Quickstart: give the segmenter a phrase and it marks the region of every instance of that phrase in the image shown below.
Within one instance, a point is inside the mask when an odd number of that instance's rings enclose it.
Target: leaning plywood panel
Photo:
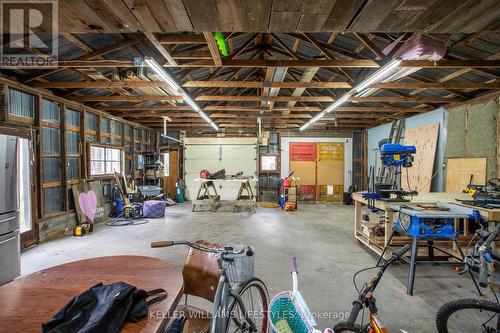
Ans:
[[[416,148],[413,165],[411,168],[403,168],[401,183],[403,188],[411,190],[415,190],[421,193],[425,193],[430,192],[438,137],[439,129],[439,123],[435,123],[431,124],[407,129],[405,134],[404,143],[406,145],[414,145]]]
[[[463,191],[464,186],[468,185],[471,180],[471,174],[472,176],[472,183],[476,185],[484,185],[486,182],[487,158],[451,158],[447,160],[446,173],[446,192],[458,193]]]

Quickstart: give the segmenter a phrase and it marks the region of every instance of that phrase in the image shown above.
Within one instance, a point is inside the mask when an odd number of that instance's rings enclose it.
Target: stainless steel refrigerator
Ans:
[[[18,138],[14,136],[4,135],[0,135],[0,198],[0,216],[0,285],[12,280],[20,275],[20,238],[18,184],[18,169],[17,156]]]

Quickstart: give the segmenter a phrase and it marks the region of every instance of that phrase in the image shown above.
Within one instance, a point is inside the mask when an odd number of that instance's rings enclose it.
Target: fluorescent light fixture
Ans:
[[[394,69],[401,63],[401,60],[396,60],[394,59],[389,62],[374,73],[371,76],[364,80],[358,85],[354,88],[355,93],[356,92],[360,92],[372,84],[382,79]]]
[[[344,103],[354,94],[361,93],[356,96],[364,95],[366,88],[372,84],[381,80],[386,76],[398,66],[399,66],[402,60],[392,60],[380,68],[374,73],[369,77],[363,81],[358,85],[350,90],[345,94],[330,105],[320,113],[300,127],[300,131],[304,130],[314,123],[320,119],[327,113],[331,112]],[[337,126],[337,120],[335,117],[335,126]],[[394,74],[389,77],[394,77]],[[374,89],[371,88],[367,90]]]
[[[183,89],[179,85],[153,58],[149,57],[145,57],[144,61],[149,67],[153,69],[156,74],[164,81],[169,84],[171,88],[182,96],[184,101],[185,102],[192,107],[195,111],[199,113],[202,118],[206,121],[217,131],[219,130],[218,126],[212,121],[210,117],[205,114],[201,109]]]
[[[144,60],[149,67],[153,69],[158,76],[164,81],[168,83],[171,88],[177,91],[181,90],[181,88],[173,78],[151,57],[145,57]]]
[[[314,117],[308,121],[308,122],[301,126],[299,130],[302,131],[304,130],[312,124],[316,122],[323,117],[326,113],[325,111],[322,111]]]
[[[347,93],[340,98],[338,99],[328,107],[323,111],[327,113],[328,113],[332,111],[345,102],[352,96],[351,94]]]

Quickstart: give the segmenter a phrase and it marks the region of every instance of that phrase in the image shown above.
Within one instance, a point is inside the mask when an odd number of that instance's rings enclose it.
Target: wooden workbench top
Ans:
[[[374,205],[377,208],[385,211],[392,206],[395,206],[403,204],[429,204],[436,203],[437,201],[453,203],[459,205],[469,208],[477,209],[485,220],[490,221],[500,221],[500,209],[488,209],[479,207],[475,207],[463,204],[456,200],[470,200],[472,199],[470,195],[465,193],[434,192],[433,192],[428,193],[423,193],[413,197],[412,202],[387,202],[379,200],[375,200]],[[356,192],[352,194],[352,199],[367,205],[367,200],[362,197],[362,192]]]

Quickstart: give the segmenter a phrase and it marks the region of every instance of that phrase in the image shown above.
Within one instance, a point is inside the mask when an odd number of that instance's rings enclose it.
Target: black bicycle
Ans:
[[[495,230],[491,232],[482,227],[476,231],[475,236],[479,236],[479,240],[475,245],[470,254],[467,254],[464,260],[464,272],[468,270],[479,274],[479,286],[483,288],[490,287],[495,298],[495,301],[479,298],[466,298],[451,301],[441,306],[438,311],[436,317],[436,324],[438,333],[476,332],[487,333],[500,333],[500,304],[497,294],[488,281],[490,277],[493,279],[498,280],[500,276],[488,269],[488,265],[496,261],[500,261],[500,256],[492,250],[491,244],[500,233],[500,224],[497,224]]]
[[[353,303],[353,304],[348,321],[342,321],[336,324],[333,330],[336,333],[346,332],[367,333],[383,333],[388,332],[388,328],[381,322],[377,316],[378,311],[375,298],[373,294],[386,269],[393,263],[402,257],[405,253],[409,251],[411,247],[410,245],[406,245],[396,253],[393,253],[391,257],[381,265],[372,268],[378,268],[378,271],[369,283],[365,284],[361,290],[358,290],[356,283],[356,275],[371,268],[364,269],[356,273],[353,278],[354,285],[359,294],[357,299]],[[370,315],[369,323],[365,324],[357,324],[356,322],[360,311],[365,308],[368,308]]]

